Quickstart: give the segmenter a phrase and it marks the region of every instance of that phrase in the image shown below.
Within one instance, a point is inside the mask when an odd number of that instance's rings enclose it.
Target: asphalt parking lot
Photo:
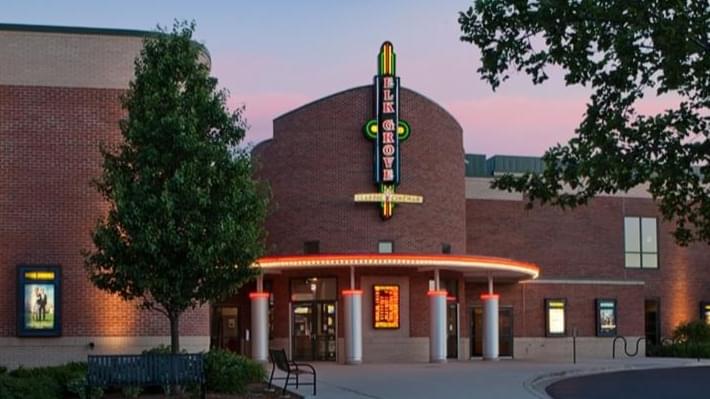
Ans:
[[[548,386],[546,390],[549,395],[555,399],[595,399],[599,398],[612,399],[616,398],[631,399],[663,399],[706,398],[710,397],[710,367],[689,367],[685,368],[675,368],[627,371],[599,374],[565,379]]]

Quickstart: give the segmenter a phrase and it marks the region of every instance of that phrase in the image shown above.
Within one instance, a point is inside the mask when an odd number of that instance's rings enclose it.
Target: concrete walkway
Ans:
[[[694,359],[640,358],[638,359],[596,360],[579,361],[576,365],[569,363],[522,360],[503,360],[496,362],[484,362],[479,360],[450,362],[446,364],[367,364],[356,366],[348,366],[329,363],[314,363],[318,373],[318,386],[317,399],[394,399],[398,398],[415,399],[443,398],[448,399],[469,398],[502,399],[531,398],[549,398],[544,390],[547,385],[567,377],[613,371],[654,368],[710,365],[710,361],[704,360],[699,363]],[[296,391],[305,397],[310,397],[312,387],[302,387]]]

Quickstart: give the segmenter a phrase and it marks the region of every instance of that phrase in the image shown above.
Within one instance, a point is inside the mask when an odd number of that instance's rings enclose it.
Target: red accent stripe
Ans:
[[[354,289],[352,290],[343,290],[342,293],[343,296],[358,295],[362,295],[363,291],[363,290]]]
[[[445,290],[431,290],[427,292],[428,297],[429,296],[442,296],[446,297],[448,294],[449,293]]]
[[[498,299],[499,297],[499,295],[497,294],[481,294],[480,299],[484,300],[493,299]]]
[[[253,292],[249,294],[249,298],[251,299],[262,298],[268,298],[270,297],[270,293],[266,292]]]

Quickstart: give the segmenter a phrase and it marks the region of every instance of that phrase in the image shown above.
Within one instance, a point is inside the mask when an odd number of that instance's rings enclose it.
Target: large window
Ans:
[[[630,268],[658,268],[657,222],[656,218],[636,217],[625,217],[624,221],[625,239],[625,267]]]

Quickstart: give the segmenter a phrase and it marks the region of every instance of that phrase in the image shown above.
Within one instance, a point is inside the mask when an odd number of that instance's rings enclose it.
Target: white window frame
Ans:
[[[640,269],[655,270],[659,269],[659,251],[658,228],[658,219],[655,217],[629,216],[624,216],[624,267],[628,269]],[[639,251],[629,251],[626,247],[626,235],[627,237],[626,223],[627,219],[635,219],[638,223],[638,231]],[[644,228],[643,230],[644,220],[654,220],[655,230],[653,233],[655,236],[655,251],[644,250]],[[628,254],[639,255],[639,266],[629,266],[626,257]],[[655,255],[655,266],[644,265],[644,255]]]

